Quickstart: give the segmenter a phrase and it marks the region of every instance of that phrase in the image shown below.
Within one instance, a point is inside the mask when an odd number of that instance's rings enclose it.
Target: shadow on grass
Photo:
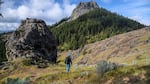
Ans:
[[[146,66],[139,67],[139,69],[143,69],[146,73],[145,72],[146,82],[148,84],[150,83],[150,65],[144,65]]]

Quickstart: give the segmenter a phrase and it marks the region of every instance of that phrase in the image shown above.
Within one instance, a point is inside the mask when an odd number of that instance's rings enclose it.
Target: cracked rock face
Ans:
[[[99,7],[96,2],[92,1],[88,2],[80,2],[78,6],[74,9],[72,15],[71,16],[71,20],[73,20],[86,13],[87,13],[95,8],[99,8]]]
[[[43,20],[37,19],[27,18],[27,19],[22,21],[21,24],[17,30],[10,35],[6,43],[6,54],[9,61],[15,60],[15,59],[20,57],[23,58],[41,58],[50,62],[51,62],[55,63],[57,58],[57,46],[56,41],[52,33],[48,28]]]

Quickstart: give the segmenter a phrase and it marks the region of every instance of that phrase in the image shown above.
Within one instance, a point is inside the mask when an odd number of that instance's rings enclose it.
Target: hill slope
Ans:
[[[80,53],[80,55],[76,57],[74,57],[73,62],[73,64],[71,68],[71,72],[69,74],[65,72],[65,67],[64,60],[65,56],[63,55],[59,56],[58,59],[59,63],[55,65],[50,65],[46,68],[40,69],[35,66],[27,66],[25,65],[19,60],[14,63],[10,63],[11,66],[6,66],[0,69],[0,83],[4,82],[6,82],[2,84],[8,84],[8,82],[10,82],[19,83],[23,81],[28,82],[32,84],[39,84],[37,83],[44,84],[54,83],[59,84],[68,84],[73,83],[82,84],[86,83],[95,84],[127,84],[148,84],[150,79],[149,80],[150,74],[150,65],[149,67],[150,61],[149,57],[150,55],[150,28],[145,28],[141,29],[111,37],[105,40],[99,41],[85,46]],[[116,62],[121,63],[132,63],[132,60],[135,60],[137,62],[138,66],[130,66],[117,68],[116,70],[112,70],[106,73],[103,77],[99,78],[97,73],[95,71],[95,66],[81,65],[76,65],[76,63],[81,64],[95,64],[95,63],[100,60],[107,60]],[[75,55],[77,51],[73,51],[74,55]],[[147,62],[145,62],[145,57],[147,58]],[[88,62],[84,62],[85,59]]]
[[[76,55],[79,50],[75,51],[74,54],[74,61],[78,64],[94,64],[98,62],[100,60],[107,60],[113,62],[128,64],[142,64],[149,63],[150,59],[150,26],[149,28],[145,28],[133,31],[123,34],[117,35],[107,39],[86,45],[82,50],[81,52],[80,50],[80,56]]]
[[[87,13],[78,17],[77,19],[70,21],[69,22],[64,19],[61,21],[60,20],[60,25],[58,24],[54,25],[50,27],[51,30],[54,34],[57,39],[58,45],[59,43],[59,48],[60,50],[77,49],[84,46],[86,44],[94,42],[105,39],[106,38],[119,34],[134,30],[139,29],[145,26],[135,21],[122,16],[118,15],[115,13],[113,13],[103,8],[96,8]]]

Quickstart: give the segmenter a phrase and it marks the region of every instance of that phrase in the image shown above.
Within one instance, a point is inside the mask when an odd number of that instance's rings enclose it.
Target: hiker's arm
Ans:
[[[71,65],[72,63],[72,59],[70,59]]]

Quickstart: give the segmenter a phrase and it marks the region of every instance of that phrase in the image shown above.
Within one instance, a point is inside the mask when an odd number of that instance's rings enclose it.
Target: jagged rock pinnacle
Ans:
[[[94,9],[95,8],[99,8],[99,7],[96,2],[92,1],[88,2],[80,2],[77,7],[73,10],[71,17],[71,20],[73,20],[86,13]]]

